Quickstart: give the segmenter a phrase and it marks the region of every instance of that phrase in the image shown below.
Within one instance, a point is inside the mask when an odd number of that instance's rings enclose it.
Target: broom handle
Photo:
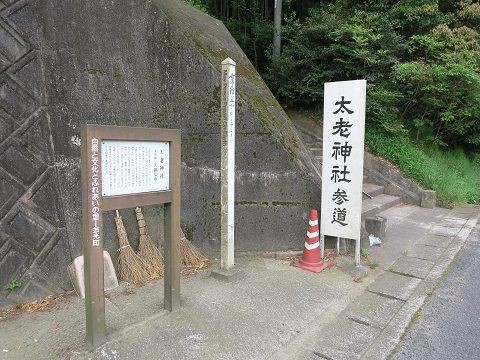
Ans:
[[[119,217],[120,217],[119,212],[120,211],[116,210],[116,216]]]
[[[144,218],[144,216],[141,210],[141,208],[137,207],[136,206],[135,210],[139,231],[141,235],[148,235],[147,227],[146,226],[146,222]]]

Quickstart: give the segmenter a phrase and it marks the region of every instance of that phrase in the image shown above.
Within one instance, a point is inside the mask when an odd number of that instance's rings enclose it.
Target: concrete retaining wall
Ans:
[[[219,182],[220,154],[219,114],[220,94],[220,62],[228,55],[237,62],[238,90],[236,217],[236,249],[241,251],[301,249],[308,209],[320,206],[320,178],[314,174],[313,165],[292,124],[232,37],[222,23],[176,0],[128,1],[10,0],[0,4],[0,289],[14,279],[22,279],[23,286],[13,292],[3,291],[2,296],[13,301],[25,300],[70,288],[66,267],[72,259],[82,253],[79,155],[80,151],[80,125],[85,123],[174,128],[182,129],[182,225],[190,240],[211,257],[219,252],[220,187]],[[105,247],[115,260],[118,246],[112,214],[105,214]],[[153,207],[144,212],[153,237],[162,239],[161,208]],[[138,241],[133,209],[122,211],[133,246]]]

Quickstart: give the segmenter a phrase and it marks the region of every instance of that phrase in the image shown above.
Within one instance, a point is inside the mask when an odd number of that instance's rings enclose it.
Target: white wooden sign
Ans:
[[[102,191],[102,196],[114,196],[169,190],[169,142],[139,141],[126,141],[104,140],[101,147]]]
[[[236,84],[236,64],[232,59],[228,58],[222,62],[222,87],[221,110],[221,268],[228,271],[234,267],[234,225],[235,171],[235,134]]]
[[[363,175],[364,143],[366,96],[366,80],[360,80],[325,83],[324,94],[323,141],[322,192],[321,219],[321,234],[357,240],[358,254],[361,224]]]

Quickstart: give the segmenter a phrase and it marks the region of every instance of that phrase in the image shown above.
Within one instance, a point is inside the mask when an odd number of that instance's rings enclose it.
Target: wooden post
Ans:
[[[100,140],[95,132],[84,126],[81,130],[82,141],[81,162],[82,194],[82,217],[84,252],[85,305],[86,315],[86,339],[89,346],[95,348],[106,340],[104,285],[103,246],[103,229],[101,197],[101,151]]]
[[[180,213],[181,191],[181,181],[180,166],[171,166],[170,185],[172,192],[172,202],[165,204],[165,227],[166,231],[165,238],[165,268],[164,291],[164,308],[172,312],[180,307]],[[181,164],[181,148],[180,141],[171,143],[170,160],[170,164]]]
[[[234,266],[234,207],[235,167],[235,84],[236,80],[235,69],[236,64],[232,59],[228,58],[222,62],[222,83],[221,106],[221,264],[220,266],[222,270],[231,270]]]
[[[274,8],[274,24],[273,47],[273,58],[272,56],[273,61],[279,60],[281,51],[281,37],[282,15],[282,0],[274,0],[275,7]]]

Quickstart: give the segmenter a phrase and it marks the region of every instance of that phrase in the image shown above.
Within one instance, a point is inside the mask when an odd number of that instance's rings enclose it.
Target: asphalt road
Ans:
[[[477,227],[468,240],[462,252],[458,257],[451,270],[423,308],[419,319],[414,324],[407,334],[395,359],[417,359],[426,360],[433,359],[437,360],[444,359],[465,359],[472,360],[480,358],[480,228],[477,224]]]

